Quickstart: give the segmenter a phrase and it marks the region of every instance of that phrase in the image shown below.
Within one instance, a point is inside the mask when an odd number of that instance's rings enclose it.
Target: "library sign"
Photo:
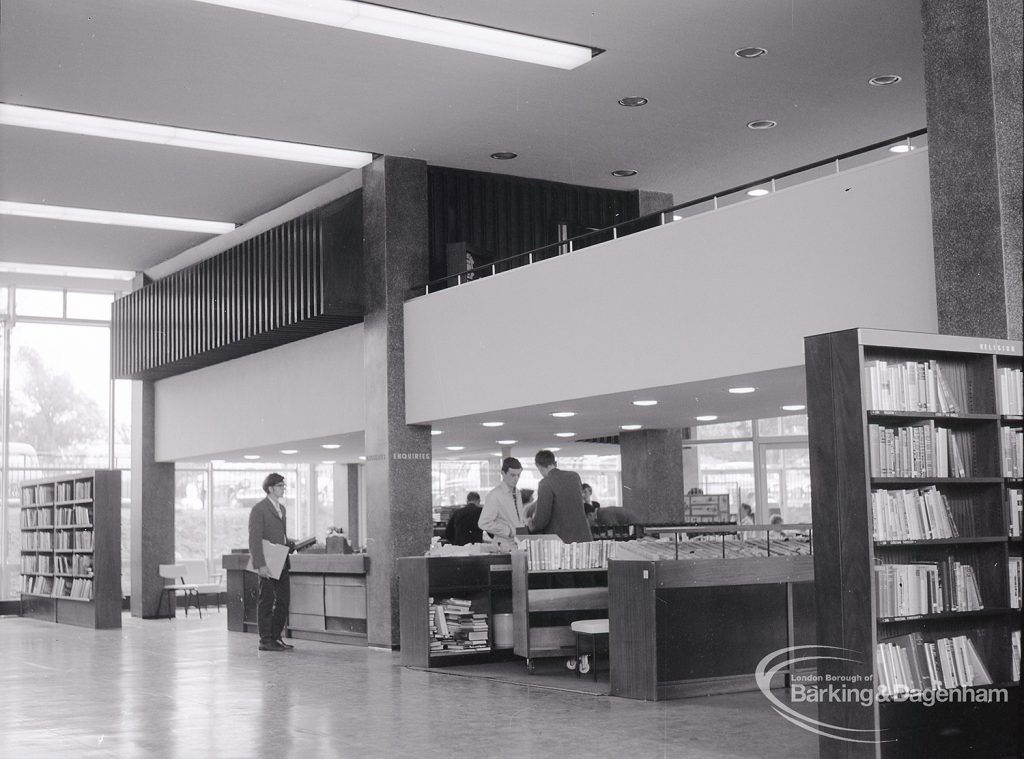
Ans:
[[[1009,703],[1009,694],[1007,688],[947,687],[911,687],[901,683],[891,684],[874,682],[875,678],[869,674],[836,674],[811,671],[795,672],[790,679],[789,705],[772,692],[772,678],[792,665],[804,669],[820,661],[845,662],[862,666],[863,658],[856,656],[857,652],[845,648],[819,645],[803,645],[778,649],[763,657],[755,669],[755,678],[759,689],[779,716],[806,731],[835,740],[856,743],[878,744],[896,742],[882,737],[882,730],[849,728],[820,721],[793,708],[790,704],[816,704],[831,703],[856,704],[869,709],[879,702],[914,702],[928,707],[948,703]]]

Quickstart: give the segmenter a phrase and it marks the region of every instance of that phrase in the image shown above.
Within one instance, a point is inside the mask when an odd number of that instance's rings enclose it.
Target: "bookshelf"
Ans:
[[[1005,444],[1019,428],[1020,389],[1012,387],[1021,367],[1022,343],[1013,341],[862,329],[855,329],[808,337],[805,344],[812,487],[818,645],[843,647],[855,661],[819,660],[821,681],[906,685],[917,694],[1005,687],[1008,703],[978,703],[977,699],[927,706],[919,701],[882,698],[867,704],[834,701],[818,704],[818,719],[838,730],[865,730],[870,740],[860,743],[821,737],[820,757],[884,757],[949,755],[992,756],[1017,755],[1017,737],[1010,725],[1019,700],[1019,676],[1014,677],[1012,642],[1020,628],[1019,613],[1011,608],[1013,557],[1020,556],[1020,539],[1012,537],[1014,490],[1020,486]],[[910,671],[926,674],[923,679],[906,678]]]
[[[121,624],[121,474],[119,470],[95,470],[70,473],[21,483],[21,572],[22,576],[21,615],[43,620],[99,629],[119,628]]]
[[[531,550],[517,550],[512,553],[512,585],[514,654],[526,658],[527,672],[534,672],[536,658],[558,657],[575,658],[575,637],[570,628],[571,622],[580,619],[604,618],[608,616],[607,561],[609,541],[566,545],[554,540],[535,539],[524,541]],[[574,560],[576,553],[587,555]],[[558,548],[557,552],[544,548]]]

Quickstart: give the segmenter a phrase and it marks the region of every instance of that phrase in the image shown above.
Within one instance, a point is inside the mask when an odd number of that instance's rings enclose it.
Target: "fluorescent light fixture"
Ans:
[[[561,448],[557,447],[550,447],[546,450],[549,450],[553,452],[557,452],[561,450]]]
[[[463,446],[447,446],[447,450],[452,451],[461,451],[465,449],[465,447]]]
[[[658,404],[658,400],[635,400],[631,403],[636,406],[653,406]]]
[[[764,196],[770,194],[770,190],[763,188],[754,188],[747,191],[747,195],[751,197],[759,197]]]
[[[349,168],[360,168],[372,161],[372,154],[366,152],[220,133],[31,107],[0,103],[0,124],[99,137],[298,162]]]
[[[482,422],[481,425],[482,426],[490,428],[500,427],[504,425],[504,422],[500,421],[489,421],[487,422]]]
[[[356,458],[361,461],[365,461],[367,460],[365,455],[361,455]]]
[[[282,449],[281,448],[280,453],[287,455],[291,455],[299,453],[297,449]]]
[[[570,70],[590,61],[593,55],[591,48],[398,9],[347,0],[197,0],[211,4],[361,32]]]
[[[431,431],[431,435],[434,436],[438,436],[444,434],[443,430],[436,429],[432,429]]]
[[[243,457],[248,460],[256,460],[260,458],[260,456],[255,454],[245,454]]]
[[[334,460],[325,460],[320,462],[323,465],[332,465],[336,463],[336,461]]]
[[[571,411],[561,411],[557,412],[552,412],[550,415],[557,418],[570,418],[575,416],[577,412]]]
[[[332,443],[321,444],[322,448],[330,450],[341,448],[340,444]]]
[[[502,456],[501,452],[492,452],[491,455],[495,457],[500,457]]]
[[[892,146],[888,148],[889,151],[895,153],[906,153],[911,151],[914,149],[913,146],[906,144],[898,144]]]
[[[718,416],[714,415],[702,415],[698,416],[694,416],[695,420],[705,422],[714,421],[718,419]]]
[[[506,439],[504,440],[497,440],[496,442],[500,445],[504,445],[508,446],[516,444],[518,441],[514,439]]]
[[[108,211],[5,201],[0,201],[0,215],[18,216],[110,225],[202,233],[216,235],[231,231],[237,226],[232,223]]]
[[[753,387],[744,387],[733,387],[728,389],[728,392],[732,394],[745,394],[754,393],[757,389]]]
[[[785,411],[789,411],[794,412],[806,410],[806,406],[801,404],[791,404],[789,405],[782,405],[780,408]]]
[[[631,431],[638,430],[642,428],[642,424],[624,424],[620,426],[621,430],[627,431]]]
[[[673,215],[672,220],[675,221],[679,221],[683,220],[683,216],[679,215]]]
[[[136,272],[125,270],[39,264],[16,263],[0,262],[0,273],[25,274],[111,280],[129,281],[134,278]]]
[[[577,434],[574,432],[557,432],[554,436],[561,438],[570,438],[575,436]]]

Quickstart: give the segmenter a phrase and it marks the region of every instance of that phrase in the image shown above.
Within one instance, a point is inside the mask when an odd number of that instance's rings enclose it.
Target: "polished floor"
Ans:
[[[451,759],[455,757],[574,759],[614,757],[700,759],[791,759],[817,756],[817,738],[776,716],[762,695],[753,693],[652,703],[560,690],[555,679],[544,678],[547,685],[528,686],[400,667],[397,653],[296,640],[293,653],[257,653],[255,636],[228,632],[223,611],[198,618],[144,621],[125,616],[122,630],[95,631],[13,617],[0,618],[0,694],[0,757],[182,757],[310,757]]]

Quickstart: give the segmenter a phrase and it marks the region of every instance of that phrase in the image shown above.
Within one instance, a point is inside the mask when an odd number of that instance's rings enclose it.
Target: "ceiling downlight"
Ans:
[[[761,57],[767,54],[768,50],[764,48],[751,46],[752,47],[745,47],[734,51],[734,56],[745,59],[753,59]]]

